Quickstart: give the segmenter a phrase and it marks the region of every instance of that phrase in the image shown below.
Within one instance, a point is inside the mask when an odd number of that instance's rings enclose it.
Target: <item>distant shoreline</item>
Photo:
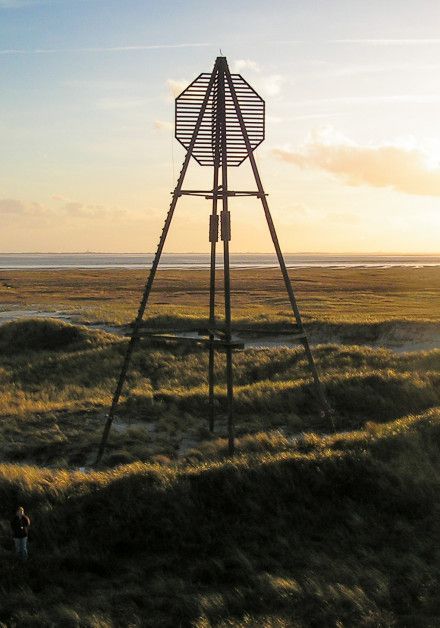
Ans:
[[[367,258],[372,257],[440,257],[440,252],[431,253],[413,252],[415,253],[378,251],[358,253],[347,251],[335,253],[326,251],[322,252],[316,251],[300,251],[298,252],[284,252],[284,255],[306,257],[363,257]],[[8,257],[33,256],[37,257],[46,256],[109,256],[113,257],[140,256],[149,256],[154,255],[154,251],[119,252],[109,251],[69,251],[65,252],[53,251],[14,251],[10,252],[0,252],[0,257]],[[188,251],[184,252],[167,252],[162,254],[169,257],[183,256],[189,256],[200,257],[210,255],[206,252],[199,252]],[[231,253],[231,255],[246,256],[270,256],[275,254],[272,252],[257,252],[237,252]]]
[[[56,253],[34,253],[12,254],[0,253],[0,270],[65,269],[147,269],[153,259],[153,254]],[[412,267],[440,266],[440,255],[430,254],[352,254],[288,253],[285,256],[286,265],[291,268],[309,268],[313,267],[332,268],[386,268],[395,266]],[[190,253],[184,254],[172,253],[164,253],[161,258],[160,269],[192,270],[209,268],[210,254]],[[270,254],[233,253],[231,257],[231,268],[272,268],[277,266],[276,255]],[[219,254],[217,261],[218,267],[222,268],[222,258]]]

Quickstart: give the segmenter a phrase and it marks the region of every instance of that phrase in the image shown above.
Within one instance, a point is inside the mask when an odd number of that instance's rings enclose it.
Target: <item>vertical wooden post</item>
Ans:
[[[209,237],[211,245],[210,272],[210,292],[209,315],[209,325],[211,330],[215,328],[216,323],[215,312],[216,252],[216,246],[218,239],[218,216],[217,212],[218,190],[219,166],[217,161],[214,166],[212,213],[210,219]],[[209,392],[209,428],[212,433],[214,431],[215,417],[215,409],[214,388],[215,384],[214,377],[215,355],[214,338],[212,330],[209,335],[209,361],[208,370]]]
[[[220,132],[220,121],[219,116],[215,116],[215,123],[214,146],[214,161],[212,211],[210,218],[210,229],[209,238],[211,245],[210,272],[209,324],[211,329],[214,330],[216,325],[215,308],[216,278],[216,246],[218,241],[219,229],[219,219],[217,211],[218,204],[219,188],[220,148],[219,144]],[[215,337],[212,331],[209,335],[209,362],[208,369],[209,391],[208,395],[209,399],[208,403],[209,409],[209,428],[212,433],[214,431],[215,417],[215,374],[214,370],[215,366],[215,348],[214,343]],[[213,96],[211,104],[213,117],[218,109],[218,81],[213,90]]]
[[[235,447],[235,441],[233,413],[233,372],[231,338],[231,298],[229,252],[229,242],[231,238],[230,217],[230,213],[228,209],[228,190],[226,116],[225,95],[225,86],[227,67],[227,63],[225,58],[220,58],[221,62],[219,73],[219,112],[221,140],[222,201],[221,224],[221,238],[223,242],[224,277],[225,326],[226,362],[227,408],[228,446],[229,455],[233,456]]]

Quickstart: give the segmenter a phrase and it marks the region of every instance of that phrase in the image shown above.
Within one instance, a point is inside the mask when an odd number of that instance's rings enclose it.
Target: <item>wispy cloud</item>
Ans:
[[[174,124],[168,121],[164,121],[158,119],[154,121],[154,128],[158,130],[161,130],[170,131],[174,130]]]
[[[41,48],[29,49],[0,49],[0,54],[5,55],[21,55],[44,54],[79,53],[95,53],[118,52],[145,51],[151,50],[174,49],[189,48],[208,47],[212,44],[204,43],[182,43],[180,44],[166,44],[144,45],[111,46],[105,47],[90,47],[68,48],[54,49],[56,48],[45,49]]]
[[[167,79],[166,84],[168,88],[169,94],[173,99],[175,98],[189,85],[190,81],[183,79],[175,79],[169,78],[171,79]]]
[[[244,70],[248,70],[256,72],[260,72],[260,67],[257,62],[249,59],[239,59],[233,62],[233,70],[238,73]]]
[[[308,70],[296,75],[296,77],[317,79],[342,78],[361,75],[394,73],[399,72],[434,72],[440,70],[440,64],[436,63],[420,64],[409,63],[389,64],[385,63],[377,64],[354,64],[338,65],[325,62],[315,63],[313,64],[317,69]]]
[[[420,149],[388,144],[372,146],[362,146],[349,141],[337,135],[322,135],[318,134],[297,150],[276,149],[272,152],[280,159],[304,169],[318,169],[328,172],[345,181],[348,185],[355,186],[367,185],[382,188],[390,188],[407,194],[425,196],[440,196],[440,165],[438,161],[433,167],[433,161],[426,152]]]
[[[45,215],[47,212],[46,208],[39,203],[35,202],[24,202],[17,199],[5,198],[0,200],[0,215],[8,215],[9,217],[16,216],[16,217],[23,216]]]
[[[0,217],[3,216],[9,220],[22,221],[32,219],[38,223],[45,224],[48,219],[53,220],[61,218],[68,220],[80,219],[95,220],[100,220],[104,218],[118,219],[127,217],[130,213],[123,209],[110,207],[99,204],[79,202],[58,194],[53,194],[50,199],[55,203],[44,204],[34,201],[24,201],[20,199],[7,198],[0,199]]]
[[[253,60],[249,59],[237,59],[232,64],[233,71],[238,73],[245,72],[252,72],[258,75],[254,79],[255,88],[263,95],[268,96],[277,96],[281,91],[283,84],[286,83],[286,77],[280,74],[262,72],[261,66]]]
[[[263,77],[259,80],[255,82],[256,88],[260,92],[264,95],[271,96],[277,96],[281,91],[283,85],[286,81],[285,77],[279,74],[270,74]]]
[[[341,223],[345,225],[350,224],[355,225],[361,223],[361,217],[357,214],[352,213],[354,212],[328,212],[325,219],[334,223]]]
[[[58,211],[71,219],[79,218],[82,219],[97,219],[110,218],[115,219],[123,217],[128,213],[124,209],[110,208],[106,207],[100,204],[86,204],[81,202],[69,201],[64,203],[59,207]]]
[[[330,39],[324,40],[320,39],[318,43],[337,44],[349,44],[356,45],[379,46],[409,46],[432,45],[440,45],[440,38],[347,38],[345,39]],[[274,40],[267,42],[269,43],[279,45],[296,45],[300,44],[313,43],[313,40],[297,39],[291,39],[287,40]]]
[[[440,44],[440,38],[386,38],[366,39],[358,38],[356,39],[340,39],[328,40],[328,43],[341,44],[356,44],[372,46],[408,46],[430,45],[434,44],[436,45]]]
[[[0,0],[0,9],[15,9],[30,6],[46,3],[51,0]]]
[[[103,110],[109,111],[126,110],[134,109],[146,106],[149,101],[149,98],[140,98],[120,96],[121,97],[108,97],[99,99],[97,103],[97,108]]]
[[[331,105],[335,104],[340,105],[376,105],[401,103],[416,104],[435,104],[440,103],[440,94],[394,94],[392,95],[376,95],[354,96],[346,96],[330,98],[323,98],[300,100],[289,103],[289,106],[300,106]]]
[[[309,113],[295,115],[291,116],[278,116],[266,115],[266,122],[274,124],[285,124],[291,122],[303,121],[312,120],[327,120],[331,118],[335,118],[346,115],[346,112],[342,111],[335,111],[331,112],[320,112],[308,114]]]

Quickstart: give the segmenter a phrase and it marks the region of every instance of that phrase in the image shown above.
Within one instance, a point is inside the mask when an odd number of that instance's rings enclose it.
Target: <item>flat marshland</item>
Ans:
[[[301,347],[248,348],[234,354],[237,456],[226,458],[224,354],[217,354],[217,415],[215,435],[207,429],[207,352],[201,347],[154,345],[144,338],[137,348],[101,469],[91,468],[127,341],[124,333],[135,316],[146,273],[132,270],[50,270],[2,271],[0,278],[0,315],[18,318],[0,326],[0,525],[1,535],[0,626],[279,626],[437,626],[440,622],[438,588],[440,584],[440,349],[440,268],[300,269],[290,272],[329,400],[335,412],[336,432],[322,419]],[[145,323],[149,327],[197,328],[206,324],[208,273],[202,270],[160,271]],[[242,327],[280,331],[292,322],[283,286],[276,269],[233,270],[233,313],[236,332]],[[32,515],[31,559],[23,569],[11,554],[8,521],[17,503],[23,503]],[[52,313],[64,320],[32,318],[37,312]]]
[[[438,309],[440,293],[440,269],[436,267],[408,268],[393,267],[389,268],[309,268],[291,269],[290,273],[304,320],[340,323],[370,323],[391,320],[439,322]],[[85,321],[102,321],[112,324],[129,323],[135,315],[146,278],[146,271],[122,269],[64,270],[12,270],[0,272],[0,302],[3,310],[14,308],[39,308],[43,310],[64,310],[78,314]],[[232,269],[233,315],[236,320],[253,320],[272,323],[290,320],[290,312],[279,269]],[[208,270],[160,270],[157,275],[146,321],[162,316],[194,319],[207,317],[209,276]],[[221,270],[218,270],[218,294],[222,291]]]

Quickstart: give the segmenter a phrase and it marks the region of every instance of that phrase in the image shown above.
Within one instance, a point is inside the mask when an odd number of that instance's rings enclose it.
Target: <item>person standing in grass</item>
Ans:
[[[28,540],[28,530],[30,526],[30,519],[24,512],[24,508],[20,506],[17,509],[15,516],[11,522],[11,526],[13,534],[16,552],[22,561],[26,561],[28,556],[27,542]]]

